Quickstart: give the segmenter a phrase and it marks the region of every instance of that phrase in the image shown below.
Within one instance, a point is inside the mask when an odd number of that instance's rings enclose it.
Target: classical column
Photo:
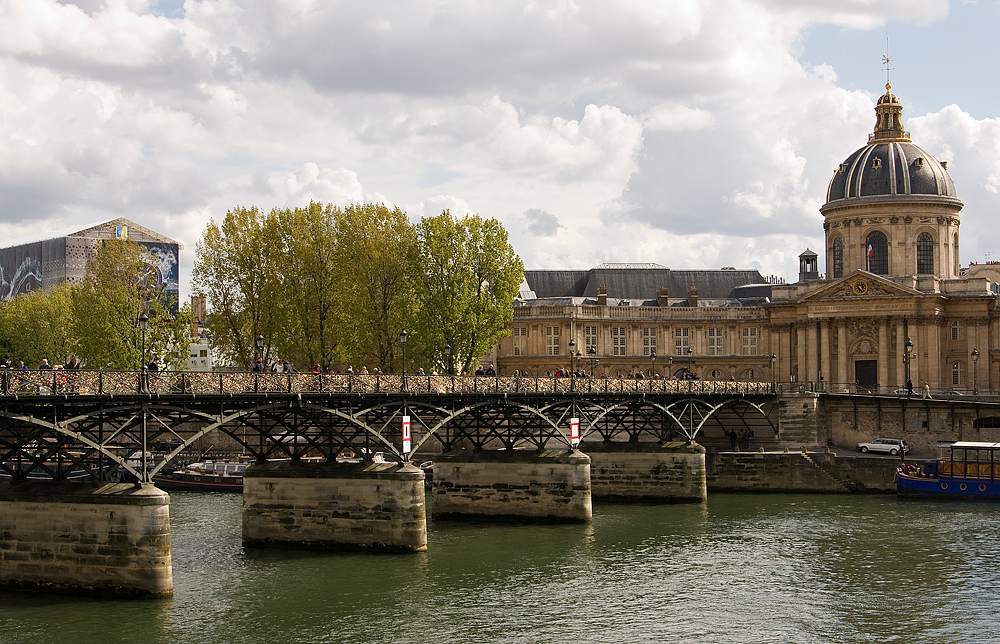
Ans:
[[[825,381],[836,380],[832,370],[830,355],[830,319],[825,319],[820,322],[821,326],[820,345],[820,372]]]
[[[894,382],[898,383],[904,388],[906,383],[905,374],[905,366],[903,362],[903,358],[905,354],[906,332],[904,323],[906,318],[900,317],[896,317],[896,340],[894,366],[895,377]]]
[[[807,322],[800,321],[796,324],[797,342],[798,354],[796,364],[798,368],[798,376],[800,381],[808,381],[808,372],[806,358],[807,354],[806,329]]]
[[[792,349],[791,334],[792,325],[788,324],[783,326],[780,332],[780,348],[777,355],[779,356],[778,369],[781,379],[789,382],[792,371],[791,363]]]
[[[878,368],[877,372],[878,384],[881,388],[889,385],[889,363],[888,340],[887,317],[878,317],[878,335],[879,339],[878,358]]]
[[[838,382],[846,385],[852,382],[853,378],[848,375],[848,356],[849,352],[848,339],[845,319],[842,318],[837,321],[838,343],[838,354],[837,358],[838,368]]]
[[[943,363],[940,347],[940,342],[941,328],[944,323],[943,319],[935,317],[930,319],[926,327],[928,335],[926,366],[925,374],[932,390],[939,389],[942,387],[941,378]]]
[[[818,377],[817,373],[818,367],[817,345],[818,339],[817,326],[817,322],[809,319],[806,323],[806,366],[806,379],[810,381],[817,381]]]

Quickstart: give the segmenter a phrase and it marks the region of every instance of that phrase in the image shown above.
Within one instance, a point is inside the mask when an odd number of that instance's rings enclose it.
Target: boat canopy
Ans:
[[[996,442],[968,441],[958,441],[944,447],[964,449],[985,449],[1000,450],[1000,443]]]

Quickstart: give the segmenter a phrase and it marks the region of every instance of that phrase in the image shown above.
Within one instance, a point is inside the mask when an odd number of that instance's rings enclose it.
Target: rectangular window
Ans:
[[[742,329],[742,355],[758,355],[757,344],[757,333],[758,329],[755,327],[746,327]]]
[[[650,356],[654,354],[656,349],[656,328],[643,328],[643,356]]]
[[[626,356],[626,327],[612,327],[613,353],[614,356]]]
[[[723,355],[723,328],[708,328],[708,354],[714,356]]]
[[[690,353],[689,330],[688,328],[675,328],[673,332],[675,347],[675,355],[687,355]]]
[[[207,357],[208,353],[207,349],[203,349],[199,351],[199,357]]]
[[[526,355],[526,345],[527,327],[513,327],[513,356],[522,356]]]
[[[585,326],[585,354],[593,355],[597,353],[597,335],[598,327],[594,326]]]
[[[546,326],[546,355],[560,355],[560,327],[556,326]]]

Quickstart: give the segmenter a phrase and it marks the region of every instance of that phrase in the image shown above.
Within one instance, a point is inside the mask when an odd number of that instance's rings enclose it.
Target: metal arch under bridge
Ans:
[[[237,450],[255,461],[350,458],[370,462],[379,457],[392,461],[428,460],[438,452],[459,448],[490,450],[571,448],[570,418],[579,418],[581,440],[607,442],[645,442],[692,441],[707,431],[762,429],[777,433],[771,417],[776,400],[772,383],[568,378],[162,372],[44,371],[12,371],[0,374],[0,478],[31,478],[117,480],[124,472],[144,483],[182,458],[190,458],[197,444],[215,430],[229,437]],[[411,418],[412,451],[403,453],[402,416]]]

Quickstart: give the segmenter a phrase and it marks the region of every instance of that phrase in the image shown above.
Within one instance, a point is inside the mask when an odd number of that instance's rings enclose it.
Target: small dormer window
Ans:
[[[838,168],[838,172],[846,172],[847,170],[847,164],[845,163],[841,163]]]
[[[879,169],[881,165],[881,159],[878,157],[874,157],[872,163],[872,168],[875,169]]]
[[[919,168],[923,167],[924,163],[924,159],[921,157],[917,157],[915,161],[916,166]]]

